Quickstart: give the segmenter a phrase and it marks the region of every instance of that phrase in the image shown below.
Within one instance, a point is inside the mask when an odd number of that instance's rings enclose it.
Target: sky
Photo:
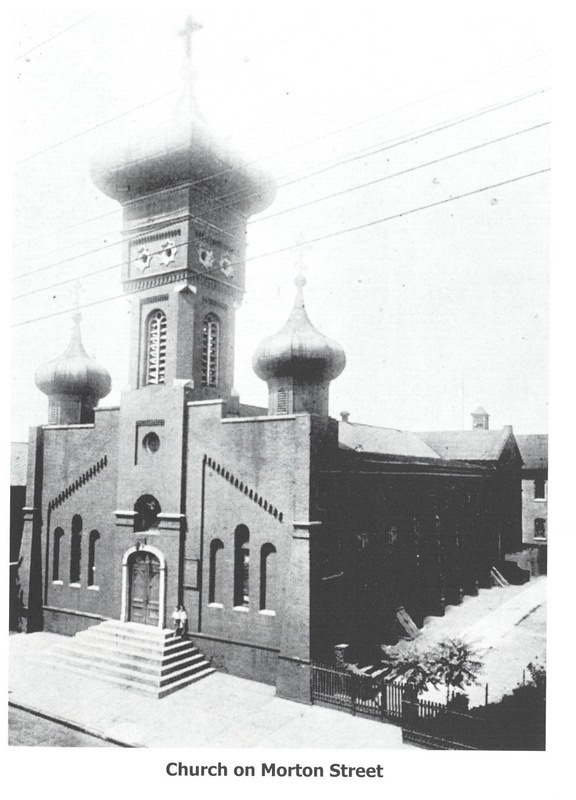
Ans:
[[[36,366],[60,354],[68,344],[77,280],[85,348],[112,373],[113,391],[101,404],[117,404],[128,382],[129,300],[121,295],[121,208],[90,183],[89,159],[100,147],[166,124],[182,91],[183,42],[177,34],[189,12],[204,26],[194,37],[197,98],[213,130],[274,175],[280,187],[274,204],[248,223],[246,295],[237,316],[235,385],[244,403],[267,405],[267,387],[251,370],[252,354],[262,337],[281,328],[292,306],[297,263],[301,257],[307,281],[306,306],[314,325],[344,346],[348,366],[331,387],[330,414],[348,410],[352,421],[416,431],[468,428],[478,404],[491,413],[491,428],[512,424],[516,433],[545,433],[548,428],[550,109],[549,23],[542,3],[501,3],[485,2],[479,7],[453,2],[391,4],[365,0],[353,4],[201,0],[187,3],[98,5],[19,3],[15,41],[16,99],[12,312],[12,439],[26,440],[29,426],[47,421],[47,400],[34,385]]]

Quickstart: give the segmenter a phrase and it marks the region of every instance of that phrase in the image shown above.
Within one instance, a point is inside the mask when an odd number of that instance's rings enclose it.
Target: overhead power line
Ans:
[[[71,25],[61,30],[50,37],[35,45],[23,53],[15,57],[16,62],[17,61],[25,57],[40,47],[50,42],[86,21],[96,13],[93,12],[78,20]]]
[[[313,244],[343,235],[365,229],[416,213],[469,197],[540,175],[550,172],[552,168],[548,167],[539,170],[476,189],[388,216],[312,238],[305,241],[301,241],[296,244],[282,247],[275,250],[249,257],[243,261],[233,262],[230,266],[238,265],[258,260],[292,250],[296,248]],[[12,327],[18,327],[69,313],[76,309],[70,308],[13,324]],[[129,296],[123,292],[117,295],[81,305],[83,309],[95,306]],[[201,274],[207,274],[220,268],[218,267],[204,270]]]
[[[355,153],[345,159],[303,175],[299,178],[279,185],[278,189],[302,181],[326,171],[361,158],[367,158],[385,151],[448,129],[493,112],[513,105],[548,91],[550,88],[543,88],[530,93],[519,96],[505,102],[487,107],[475,112],[440,124],[422,129],[405,137],[400,137],[381,144],[368,151],[363,150],[359,153]],[[57,261],[15,276],[14,280],[23,278],[72,260],[76,260],[117,245],[117,241],[87,251],[70,258]],[[239,197],[244,200],[257,196],[258,192],[243,194],[237,191],[217,196],[210,201],[196,207],[194,211],[201,212],[208,208],[213,212],[226,206],[225,201],[214,207],[214,202],[229,200]],[[222,233],[228,235],[227,231],[220,229]],[[259,222],[257,218],[252,224]]]
[[[549,55],[548,51],[546,51],[506,66],[497,70],[482,75],[435,94],[421,98],[404,106],[381,113],[375,117],[364,120],[347,127],[338,129],[323,135],[319,138],[323,138],[345,131],[356,125],[360,125],[419,104],[451,92],[470,84],[474,83],[497,74],[504,72],[531,61],[539,59]],[[144,103],[142,106],[138,106],[127,111],[117,117],[112,118],[92,128],[86,130],[75,135],[69,138],[73,139],[90,132],[95,129],[110,123],[148,104]],[[47,151],[66,143],[70,139],[64,139],[43,150],[33,154],[23,159],[21,163],[31,159]],[[35,240],[61,232],[85,223],[80,222],[73,225],[62,228],[55,232],[51,232],[40,237],[35,237]],[[307,146],[312,140],[306,140],[306,141],[298,143],[290,148]],[[114,214],[116,212],[111,212],[86,220],[87,222]],[[153,102],[174,93],[170,91],[167,95],[163,95],[149,102]],[[262,158],[268,158],[279,154],[286,151],[281,151]],[[548,89],[544,89],[541,91],[548,91]],[[526,95],[529,97],[534,95]]]
[[[452,159],[533,131],[549,125],[549,122],[543,122],[525,129],[511,133],[501,137],[475,145],[460,151],[449,154],[361,184],[314,199],[255,220],[251,224],[253,225],[305,207],[356,191],[415,171],[447,161]],[[79,276],[77,275],[40,288],[30,290],[14,296],[13,300],[20,299],[76,281],[116,269],[124,265],[133,263],[139,259],[133,259],[127,262],[121,262],[92,271]],[[76,256],[56,263],[61,264],[76,260]],[[180,247],[192,244],[192,240],[180,242]],[[91,252],[105,249],[112,245],[106,245]],[[124,240],[129,242],[138,237],[137,236]],[[52,264],[42,268],[45,269],[56,265]]]

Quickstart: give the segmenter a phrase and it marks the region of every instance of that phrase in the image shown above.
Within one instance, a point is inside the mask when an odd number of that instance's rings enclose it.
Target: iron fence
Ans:
[[[454,749],[471,750],[489,749],[488,725],[482,709],[469,713],[455,711],[440,703],[425,700],[409,701],[405,699],[403,703],[402,716],[402,729],[403,741],[414,743],[430,749],[450,750]]]
[[[351,713],[379,718],[401,724],[402,715],[403,686],[384,675],[374,676],[331,667],[326,665],[312,664],[311,675],[311,696],[313,702],[330,705],[345,709]]]

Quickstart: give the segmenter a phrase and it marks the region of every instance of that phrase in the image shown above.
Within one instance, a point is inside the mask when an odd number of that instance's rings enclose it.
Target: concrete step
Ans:
[[[159,657],[160,652],[171,656],[187,650],[190,645],[190,640],[179,638],[168,640],[163,647],[161,643],[147,642],[143,640],[120,639],[104,631],[90,629],[79,633],[72,639],[81,641],[83,646],[91,648],[105,649],[115,652],[121,651],[132,654],[136,657],[149,658]]]
[[[215,671],[190,640],[176,636],[173,631],[156,629],[137,624],[107,621],[79,633],[67,642],[56,647],[44,662],[51,666],[105,681],[160,698],[211,674]]]
[[[205,658],[192,644],[186,649],[168,657],[161,654],[156,654],[152,657],[147,657],[106,648],[79,646],[78,642],[72,642],[61,645],[54,650],[54,654],[75,657],[93,664],[113,665],[123,668],[132,669],[136,671],[145,672],[155,675],[163,675],[186,664],[192,664]]]
[[[119,640],[127,640],[146,643],[154,643],[171,641],[179,638],[173,630],[156,628],[152,626],[142,625],[135,623],[122,623],[114,621],[107,621],[93,626],[80,633],[87,634],[97,632],[101,635],[105,635],[116,638]]]
[[[96,663],[92,660],[86,658],[80,653],[55,652],[52,660],[68,666],[72,666],[92,675],[107,675],[117,678],[121,678],[127,681],[141,683],[161,687],[178,679],[193,675],[210,667],[209,663],[201,657],[190,663],[175,665],[167,672],[152,672],[131,666],[123,666],[102,662]]]
[[[177,691],[182,688],[205,678],[214,673],[215,669],[209,666],[207,669],[185,678],[183,678],[175,682],[161,688],[157,697],[162,698]]]

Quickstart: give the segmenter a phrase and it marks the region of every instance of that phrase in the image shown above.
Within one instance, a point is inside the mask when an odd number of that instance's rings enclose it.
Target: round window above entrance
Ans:
[[[158,435],[153,431],[146,433],[142,441],[143,448],[146,452],[154,454],[159,450],[160,446],[160,439]]]

